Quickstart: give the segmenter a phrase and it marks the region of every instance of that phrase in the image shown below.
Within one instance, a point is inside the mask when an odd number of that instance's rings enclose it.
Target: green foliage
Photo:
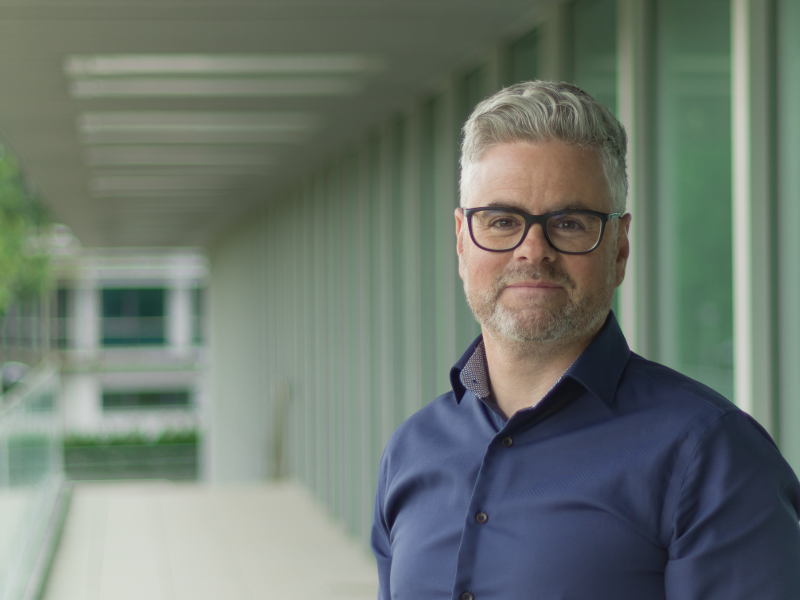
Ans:
[[[148,446],[182,444],[198,444],[198,432],[194,430],[175,430],[173,431],[166,431],[156,438],[148,436],[141,432],[132,432],[127,434],[107,435],[84,435],[72,434],[64,437],[64,448],[122,446],[129,446],[144,445]]]
[[[36,296],[44,291],[49,279],[49,269],[48,258],[44,248],[36,243],[42,228],[46,221],[46,212],[41,204],[25,183],[16,159],[7,153],[4,154],[0,146],[0,315],[14,298],[28,299]]]

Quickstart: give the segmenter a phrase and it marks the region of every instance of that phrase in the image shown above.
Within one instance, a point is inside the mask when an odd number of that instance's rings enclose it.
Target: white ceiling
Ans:
[[[174,246],[203,245],[270,195],[418,95],[434,88],[449,72],[468,64],[490,45],[529,20],[539,0],[31,0],[0,0],[0,141],[16,154],[57,220],[68,224],[85,246]]]

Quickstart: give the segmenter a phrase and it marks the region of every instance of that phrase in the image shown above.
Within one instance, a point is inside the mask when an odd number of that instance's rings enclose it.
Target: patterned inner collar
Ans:
[[[491,395],[485,349],[483,340],[482,339],[461,371],[460,378],[463,385],[477,397],[483,399],[488,399]]]
[[[476,396],[492,405],[494,404],[491,398],[491,393],[485,347],[482,339],[460,373],[460,378],[463,385]],[[555,382],[547,392],[549,394],[562,380],[577,359],[577,356],[567,369]]]

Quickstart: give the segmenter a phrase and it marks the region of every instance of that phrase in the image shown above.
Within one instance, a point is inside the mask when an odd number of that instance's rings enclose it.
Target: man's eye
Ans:
[[[518,225],[515,220],[507,218],[499,218],[494,220],[489,224],[493,228],[500,228],[500,229],[516,227]]]
[[[556,229],[567,232],[568,231],[581,231],[585,229],[583,223],[578,220],[574,219],[559,219],[554,225]]]

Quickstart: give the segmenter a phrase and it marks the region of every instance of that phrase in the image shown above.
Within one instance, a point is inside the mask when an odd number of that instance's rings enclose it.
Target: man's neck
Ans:
[[[484,344],[486,353],[487,365],[493,398],[502,412],[509,419],[519,410],[533,406],[545,395],[589,344],[594,336],[588,338],[561,342],[521,344],[494,337],[492,333],[484,331]]]

